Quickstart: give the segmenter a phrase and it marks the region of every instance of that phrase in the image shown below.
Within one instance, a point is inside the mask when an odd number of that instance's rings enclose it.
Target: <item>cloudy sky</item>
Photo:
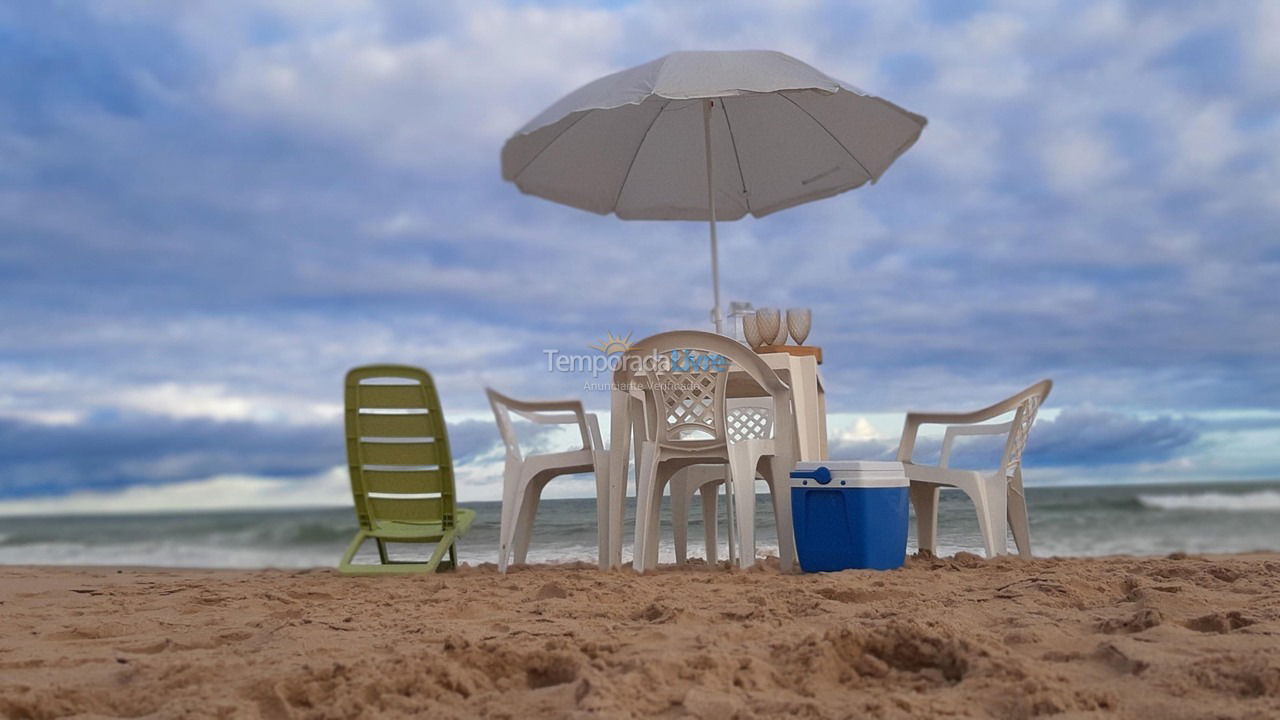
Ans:
[[[482,389],[488,383],[521,397],[583,396],[590,409],[607,410],[606,394],[582,389],[587,376],[547,372],[544,349],[581,352],[607,335],[703,326],[710,301],[704,224],[622,221],[524,196],[498,176],[504,138],[558,97],[593,78],[681,49],[775,48],[930,118],[922,139],[874,186],[760,219],[721,226],[725,296],[761,305],[813,307],[813,343],[824,346],[833,445],[843,457],[883,456],[895,446],[904,410],[981,407],[1045,376],[1057,382],[1027,457],[1030,484],[1228,480],[1280,477],[1280,72],[1280,2],[1221,2],[597,2],[490,0],[322,3],[304,1],[121,2],[3,4],[0,15],[0,513],[349,502],[341,469],[340,380],[347,367],[382,360],[422,365],[436,375],[451,422],[464,499],[496,499],[500,457]],[[582,493],[586,482],[567,482],[558,494]]]

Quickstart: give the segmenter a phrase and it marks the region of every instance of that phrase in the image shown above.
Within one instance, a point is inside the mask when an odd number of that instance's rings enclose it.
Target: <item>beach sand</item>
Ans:
[[[521,568],[504,577],[488,565],[435,576],[348,579],[330,571],[224,571],[27,567],[0,567],[0,715],[8,718],[99,717],[355,718],[428,717],[987,717],[1280,718],[1280,553],[1203,557],[993,560],[963,554],[948,559],[912,558],[902,571],[783,576],[771,565],[744,572],[697,564],[640,575],[575,566]]]

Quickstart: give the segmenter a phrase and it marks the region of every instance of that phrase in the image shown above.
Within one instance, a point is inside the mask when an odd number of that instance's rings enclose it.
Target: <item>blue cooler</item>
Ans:
[[[900,567],[905,559],[908,528],[908,481],[900,462],[828,461],[798,463],[790,475],[795,544],[800,565],[805,572],[820,572],[850,569],[890,569]]]

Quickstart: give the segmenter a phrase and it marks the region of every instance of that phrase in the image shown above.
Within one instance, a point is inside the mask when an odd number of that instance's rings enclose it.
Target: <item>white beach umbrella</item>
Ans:
[[[502,148],[502,175],[527,193],[586,210],[628,219],[709,220],[715,329],[722,330],[715,221],[763,215],[876,182],[894,160],[917,140],[927,119],[830,77],[788,55],[771,51],[701,51],[672,53],[654,61],[595,80],[562,98],[519,130]]]

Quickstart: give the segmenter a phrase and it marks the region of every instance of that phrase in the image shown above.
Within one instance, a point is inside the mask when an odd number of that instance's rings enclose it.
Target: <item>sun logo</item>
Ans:
[[[606,340],[598,344],[590,346],[592,349],[597,350],[606,355],[610,355],[624,353],[631,348],[631,339],[632,333],[629,332],[625,337],[615,337],[612,332],[608,332]]]

